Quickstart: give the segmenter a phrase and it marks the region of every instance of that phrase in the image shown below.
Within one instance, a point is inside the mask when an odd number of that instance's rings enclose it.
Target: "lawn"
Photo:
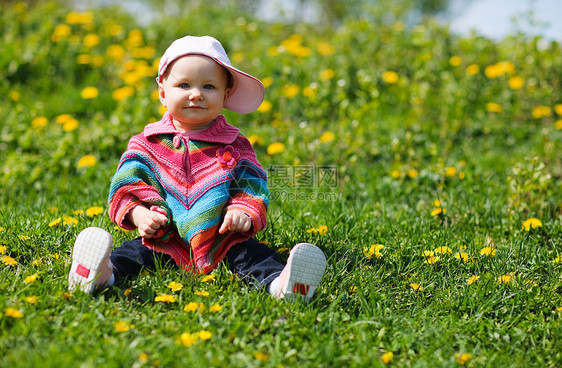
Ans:
[[[192,5],[173,14],[157,14],[159,21],[143,25],[117,6],[77,11],[64,2],[2,3],[0,21],[1,130],[0,134],[0,367],[182,367],[191,365],[237,367],[383,367],[557,367],[562,365],[562,107],[562,49],[559,43],[518,34],[496,41],[477,36],[457,36],[430,20],[411,26],[367,8],[363,19],[346,19],[336,28],[300,23],[266,23],[225,2],[221,7]],[[187,274],[166,265],[92,296],[67,292],[67,277],[74,238],[84,227],[99,226],[113,234],[115,246],[137,234],[117,228],[107,217],[108,185],[129,138],[162,115],[154,81],[159,58],[171,41],[186,34],[210,34],[222,41],[234,65],[259,77],[266,86],[266,99],[256,112],[244,116],[226,111],[227,119],[249,138],[269,176],[270,202],[267,228],[256,236],[286,257],[293,244],[305,241],[319,245],[329,260],[326,274],[311,303],[287,303],[244,285],[222,265],[209,275]]]

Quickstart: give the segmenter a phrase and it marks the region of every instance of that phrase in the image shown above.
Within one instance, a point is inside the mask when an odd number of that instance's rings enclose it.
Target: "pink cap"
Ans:
[[[234,82],[229,96],[224,107],[231,111],[244,114],[255,111],[261,104],[264,98],[265,89],[260,80],[233,67],[222,45],[215,38],[208,36],[198,37],[186,36],[176,40],[168,47],[160,61],[158,72],[157,82],[161,83],[164,74],[167,68],[172,62],[181,57],[190,54],[194,54],[203,55],[211,58],[229,70],[233,76]]]

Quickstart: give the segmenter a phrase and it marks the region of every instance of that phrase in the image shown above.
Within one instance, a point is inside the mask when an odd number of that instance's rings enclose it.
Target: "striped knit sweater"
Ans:
[[[127,151],[123,154],[111,184],[109,196],[109,215],[114,222],[125,229],[136,229],[126,218],[127,213],[138,204],[163,210],[172,222],[153,239],[143,239],[144,246],[170,255],[182,269],[205,273],[211,271],[224,257],[230,247],[253,236],[265,226],[269,192],[266,186],[266,173],[258,162],[250,142],[240,134],[237,128],[227,123],[223,115],[218,116],[208,130],[186,137],[174,128],[171,115],[166,112],[161,121],[147,125],[142,133],[132,137],[129,142]],[[228,232],[224,234],[218,233],[224,215],[228,209],[240,209],[252,219],[252,227],[248,233]]]

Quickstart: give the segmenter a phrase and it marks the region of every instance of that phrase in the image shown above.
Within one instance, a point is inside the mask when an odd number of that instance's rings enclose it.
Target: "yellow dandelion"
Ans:
[[[73,131],[78,128],[79,124],[79,123],[76,119],[72,118],[68,120],[63,124],[63,129],[64,131],[69,132]]]
[[[81,97],[84,99],[93,99],[97,97],[98,97],[99,93],[98,89],[96,87],[91,86],[84,88],[81,92]]]
[[[142,59],[152,59],[157,51],[152,47],[150,46],[144,46],[146,47],[135,48],[131,50],[131,56],[135,58]]]
[[[263,101],[259,107],[258,107],[257,111],[262,113],[269,112],[272,108],[272,104],[271,102],[267,100],[263,100]]]
[[[486,110],[490,112],[502,112],[503,110],[502,106],[498,104],[493,102],[490,102],[486,104]]]
[[[365,256],[365,257],[370,258],[374,255],[376,258],[380,258],[382,255],[381,250],[384,249],[384,245],[379,244],[375,244],[370,247],[365,248],[363,252]]]
[[[100,38],[97,34],[91,33],[87,34],[86,34],[83,39],[83,44],[87,47],[91,48],[97,46],[100,42]]]
[[[542,227],[543,224],[542,223],[539,219],[535,218],[529,218],[523,222],[522,227],[525,231],[530,231],[531,229],[535,229],[539,227]]]
[[[327,143],[332,141],[335,139],[335,135],[334,133],[330,131],[326,131],[321,135],[320,140],[321,143]]]
[[[72,117],[70,114],[62,114],[55,117],[55,120],[57,123],[62,125],[63,124],[69,120],[73,118]]]
[[[7,250],[7,247],[5,246],[0,245],[0,254],[5,254]],[[4,229],[0,228],[0,232]]]
[[[516,90],[521,89],[524,85],[524,79],[518,76],[514,76],[509,79],[508,84],[511,89]]]
[[[149,360],[148,354],[147,354],[144,352],[143,352],[139,354],[138,358],[139,362],[143,363],[147,363]]]
[[[424,261],[424,263],[431,264],[432,264],[436,263],[440,261],[440,257],[434,256],[429,256],[431,257],[427,257]]]
[[[58,218],[52,221],[48,224],[49,227],[53,227],[57,226],[61,223],[62,219],[60,218]]]
[[[447,167],[445,170],[445,176],[451,178],[456,176],[457,171],[455,167]]]
[[[28,276],[25,278],[24,282],[27,284],[35,282],[38,277],[38,275],[36,272],[35,274]]]
[[[480,72],[480,68],[479,66],[475,64],[472,64],[468,66],[467,67],[465,70],[466,73],[470,76],[474,75]]]
[[[281,153],[285,151],[285,145],[282,143],[278,142],[274,142],[267,147],[267,154],[269,155],[273,155]]]
[[[114,327],[117,332],[125,332],[130,330],[134,328],[135,326],[134,324],[130,324],[126,321],[119,321],[114,324]]]
[[[43,263],[42,259],[37,259],[33,261],[32,264],[32,265],[37,266],[43,264]]]
[[[86,210],[86,214],[88,217],[92,217],[103,213],[104,209],[102,207],[96,206],[92,206],[94,207],[91,207]]]
[[[334,70],[332,69],[325,69],[321,71],[319,76],[320,80],[328,80],[333,78],[335,74]]]
[[[78,222],[79,221],[75,218],[68,216],[66,216],[62,218],[62,224],[66,226],[67,225],[75,226]]]
[[[537,106],[533,108],[532,112],[532,116],[535,118],[539,119],[541,118],[550,116],[552,112],[551,108],[547,106],[541,105],[542,106]]]
[[[175,292],[179,291],[183,289],[183,284],[173,281],[168,284],[168,288]]]
[[[18,262],[13,258],[9,256],[5,256],[1,258],[1,262],[6,265],[9,266],[14,267],[18,265]]]
[[[262,361],[267,361],[269,359],[269,355],[261,352],[256,352],[254,355],[255,359]]]
[[[91,167],[95,165],[97,161],[96,157],[92,155],[85,155],[80,158],[77,165],[79,169],[80,168]]]
[[[315,83],[311,83],[311,84],[303,89],[303,95],[307,97],[314,97],[317,93],[318,89],[318,85]]]
[[[505,274],[507,275],[503,275],[499,277],[498,278],[498,283],[502,284],[502,283],[506,284],[510,282],[513,276]]]
[[[189,303],[185,305],[183,310],[187,312],[193,312],[199,309],[199,310],[203,310],[201,309],[204,308],[204,305],[200,303],[194,302],[189,302]]]
[[[465,262],[467,262],[469,257],[467,253],[465,252],[457,252],[454,257],[457,259],[461,260]]]
[[[34,118],[31,124],[33,128],[37,128],[46,126],[48,123],[48,119],[45,117],[42,116]]]
[[[553,263],[562,263],[562,257],[560,256],[556,257],[552,262]]]
[[[289,98],[293,98],[300,92],[300,88],[298,85],[294,84],[290,84],[282,87],[282,93],[285,97]]]
[[[257,145],[263,145],[264,141],[264,139],[258,135],[255,135],[255,134],[248,137],[248,140],[252,146]]]
[[[196,333],[196,335],[199,339],[204,341],[208,340],[212,337],[212,333],[210,331],[206,330],[201,330]]]
[[[79,12],[70,12],[66,17],[66,22],[69,24],[81,24],[83,25],[92,23],[94,18],[93,13],[89,12],[77,13]]]
[[[211,275],[206,275],[202,277],[201,281],[204,282],[214,282],[216,277],[215,276],[214,274],[209,274]]]
[[[205,297],[209,296],[209,292],[207,291],[195,291],[194,294],[198,296],[202,296]]]
[[[134,87],[130,86],[126,86],[119,88],[115,89],[112,93],[112,98],[116,101],[120,101],[128,98],[134,95],[135,91]]]
[[[335,52],[335,48],[331,45],[325,42],[320,42],[317,47],[318,52],[319,54],[324,56],[332,54]]]
[[[186,347],[189,347],[193,345],[197,342],[197,338],[199,338],[194,334],[192,334],[185,332],[181,334],[180,339],[181,343]]]
[[[19,319],[23,318],[24,315],[23,314],[20,310],[10,307],[8,308],[6,308],[4,312],[7,317],[10,317],[15,319]]]
[[[450,65],[455,67],[460,65],[462,63],[462,59],[458,56],[453,56],[449,59],[449,63]]]
[[[436,216],[441,214],[445,214],[447,211],[446,209],[439,207],[441,208],[436,208],[429,214],[432,216]]]
[[[413,290],[418,291],[423,291],[423,290],[422,286],[418,283],[410,283],[410,286]]]
[[[476,275],[473,275],[472,277],[471,275],[467,281],[467,285],[470,285],[474,283],[480,279],[480,276]]]
[[[156,302],[169,303],[173,303],[177,301],[177,297],[173,295],[165,294],[161,294],[163,295],[156,296],[154,300]]]
[[[218,304],[213,304],[209,309],[210,312],[215,313],[216,313],[222,310],[223,307]]]
[[[381,356],[381,360],[382,360],[384,364],[386,364],[390,363],[393,359],[394,355],[393,352],[389,351],[388,351]]]
[[[262,83],[266,88],[272,85],[273,81],[274,80],[270,77],[266,77],[262,79]]]
[[[419,174],[418,170],[414,169],[411,169],[407,171],[407,176],[412,179],[416,178]]]
[[[383,81],[390,84],[394,84],[398,82],[399,77],[397,73],[393,71],[385,71],[382,76]]]
[[[113,44],[108,47],[106,51],[107,56],[108,56],[112,59],[118,62],[121,62],[124,58],[126,54],[126,50],[122,46],[117,44]]]
[[[555,128],[558,130],[562,130],[562,118],[561,120],[557,120],[555,123]]]
[[[307,230],[308,233],[324,235],[326,234],[328,229],[326,225],[321,225],[317,228],[311,228]]]
[[[394,179],[399,179],[401,175],[400,173],[401,172],[397,170],[393,170],[391,173],[391,177]]]
[[[456,361],[461,365],[465,365],[467,363],[472,359],[472,355],[468,353],[459,353],[455,354],[455,356]]]
[[[496,250],[491,247],[487,246],[488,247],[485,247],[480,250],[480,254],[483,255],[489,256],[490,255],[494,255],[496,254]]]
[[[17,102],[18,101],[19,101],[21,97],[21,93],[17,91],[10,91],[9,95],[12,100]]]
[[[128,296],[132,293],[132,290],[130,289],[126,289],[123,293],[123,295],[127,297]]]
[[[72,31],[71,27],[69,25],[65,24],[60,24],[55,27],[51,36],[51,40],[54,42],[59,42],[64,39],[71,35]]]
[[[439,246],[441,247],[437,247],[434,251],[436,253],[447,254],[445,253],[452,254],[452,249],[446,246]]]
[[[358,288],[357,286],[350,286],[349,289],[349,293],[353,294],[354,293],[355,293]]]
[[[38,301],[38,297],[36,296],[30,296],[25,298],[25,301],[30,304],[36,304]]]

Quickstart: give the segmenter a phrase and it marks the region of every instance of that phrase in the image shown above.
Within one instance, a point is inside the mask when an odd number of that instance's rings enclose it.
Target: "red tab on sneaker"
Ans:
[[[79,275],[85,278],[87,278],[89,275],[90,271],[91,270],[79,264],[77,267],[76,272]]]
[[[292,290],[293,293],[297,293],[303,295],[307,295],[310,286],[305,284],[299,283],[295,283]]]

